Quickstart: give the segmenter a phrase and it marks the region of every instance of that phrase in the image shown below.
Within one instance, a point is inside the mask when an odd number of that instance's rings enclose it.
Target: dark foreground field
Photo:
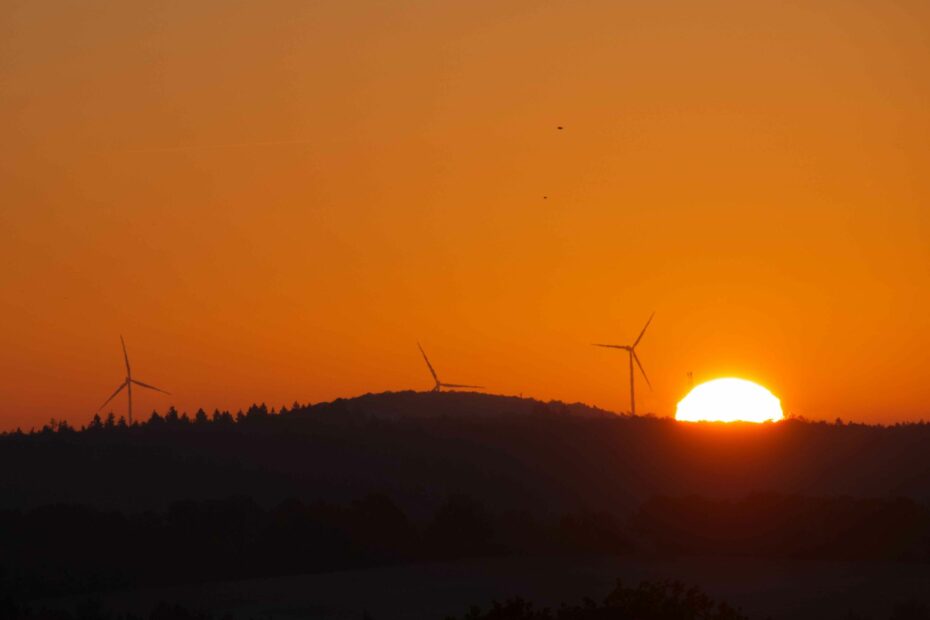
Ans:
[[[699,586],[710,595],[740,608],[751,618],[781,620],[838,620],[847,618],[851,610],[861,618],[888,619],[896,603],[919,602],[930,606],[930,566],[887,562],[839,562],[692,557],[666,560],[625,557],[519,559],[515,558],[477,559],[448,563],[432,563],[331,573],[119,592],[101,597],[106,607],[116,611],[147,615],[157,600],[180,604],[189,609],[208,609],[219,615],[229,612],[236,618],[361,620],[366,611],[373,620],[441,620],[449,616],[462,616],[471,605],[486,606],[518,595],[541,605],[556,607],[562,602],[575,603],[586,597],[599,599],[607,595],[618,578],[631,585],[644,580],[674,579]],[[73,609],[79,598],[68,598],[43,602],[51,608]]]

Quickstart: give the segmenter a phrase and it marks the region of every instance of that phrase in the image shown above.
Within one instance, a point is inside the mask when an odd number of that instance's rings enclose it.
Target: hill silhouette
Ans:
[[[573,558],[587,554],[636,557],[682,555],[844,561],[885,561],[924,564],[930,559],[930,453],[930,426],[921,423],[887,427],[789,420],[775,424],[682,424],[669,419],[617,415],[582,405],[483,394],[400,392],[273,409],[257,404],[244,411],[182,414],[172,409],[131,426],[111,415],[78,429],[52,422],[36,432],[0,435],[0,594],[18,602],[131,588],[295,575],[411,563],[508,556]],[[526,615],[516,608],[493,616]]]
[[[413,516],[429,514],[449,495],[465,494],[499,510],[526,510],[557,515],[580,510],[627,514],[655,495],[735,498],[760,492],[817,496],[907,497],[920,501],[930,500],[930,426],[921,423],[886,427],[790,420],[775,424],[683,424],[664,418],[620,416],[588,406],[482,394],[401,392],[369,395],[312,405],[295,404],[277,412],[259,404],[239,413],[198,411],[192,418],[172,410],[130,427],[116,418],[96,419],[80,431],[61,423],[33,433],[8,433],[0,437],[0,508],[23,508],[65,502],[122,510],[162,509],[176,499],[215,499],[244,494],[267,506],[292,497],[308,501],[348,502],[370,494],[386,494]]]

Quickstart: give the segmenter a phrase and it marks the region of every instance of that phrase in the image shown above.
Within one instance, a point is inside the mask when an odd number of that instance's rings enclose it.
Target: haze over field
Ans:
[[[800,3],[678,0],[674,2],[428,2],[327,1],[122,3],[5,1],[0,7],[0,312],[0,428],[39,426],[52,417],[84,424],[124,374],[118,335],[124,334],[136,374],[173,394],[137,393],[136,411],[238,409],[254,402],[320,401],[364,392],[432,387],[415,345],[419,339],[442,376],[500,393],[581,401],[616,411],[628,409],[625,359],[589,344],[630,341],[653,309],[657,318],[638,350],[655,390],[637,386],[637,409],[670,416],[688,387],[687,371],[699,381],[732,374],[771,388],[789,414],[885,423],[927,417],[930,385],[923,360],[930,345],[930,154],[930,5],[922,0]]]

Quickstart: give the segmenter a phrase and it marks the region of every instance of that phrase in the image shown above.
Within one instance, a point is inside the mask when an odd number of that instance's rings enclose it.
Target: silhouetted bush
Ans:
[[[618,582],[613,591],[599,604],[587,599],[580,605],[563,605],[554,611],[548,608],[537,608],[531,603],[519,598],[511,599],[503,603],[495,603],[486,612],[474,607],[464,616],[462,620],[749,620],[746,616],[725,603],[718,603],[696,588],[688,588],[677,582],[642,582],[636,587],[627,587]]]

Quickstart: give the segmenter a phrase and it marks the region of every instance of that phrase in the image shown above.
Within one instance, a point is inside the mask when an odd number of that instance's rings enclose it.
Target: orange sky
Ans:
[[[371,391],[431,387],[415,344],[419,338],[445,381],[486,384],[493,392],[582,401],[621,411],[629,407],[624,354],[595,348],[588,343],[630,341],[653,309],[658,313],[639,350],[655,389],[640,391],[639,409],[669,416],[686,389],[689,369],[699,381],[730,374],[763,382],[795,415],[883,422],[930,417],[930,149],[930,3],[915,1],[456,1],[82,2],[14,0],[0,6],[0,428],[40,425],[52,417],[84,423],[123,377],[118,335],[125,335],[137,378],[171,390],[173,397],[138,393],[137,414],[174,403],[180,410],[326,400]]]

